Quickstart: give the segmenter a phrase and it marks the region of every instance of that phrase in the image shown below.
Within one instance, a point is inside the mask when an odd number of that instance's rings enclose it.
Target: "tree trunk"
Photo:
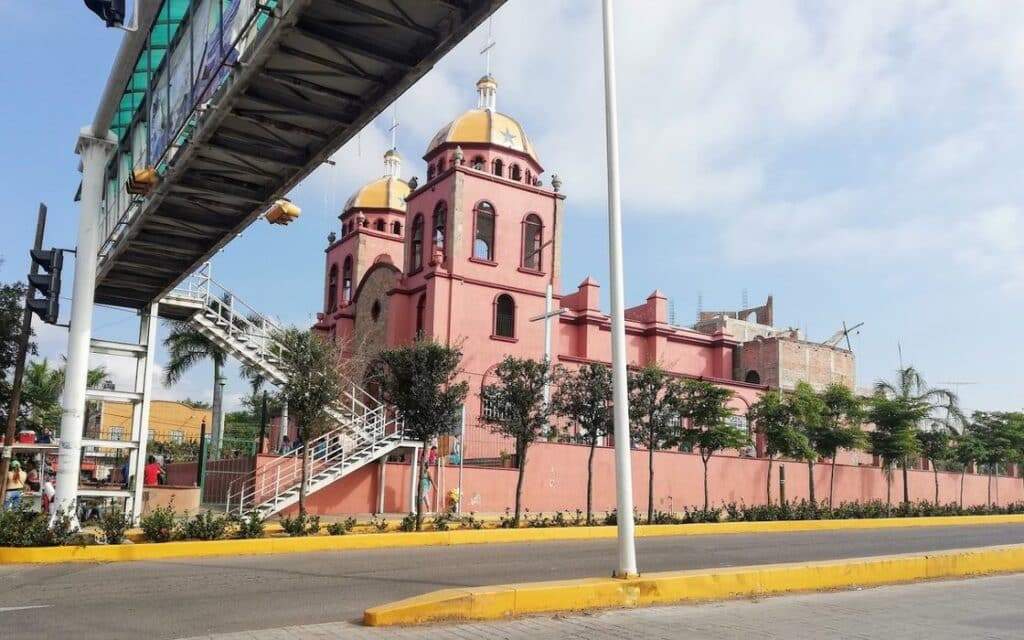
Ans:
[[[933,473],[934,477],[935,491],[935,505],[937,506],[939,503],[939,477],[938,470],[933,461],[932,463]]]
[[[593,463],[596,447],[596,438],[591,439],[588,461],[587,476],[587,488],[586,503],[587,517],[586,522],[588,526],[593,523],[592,510],[592,497],[593,493],[592,488],[592,471]]]
[[[766,486],[766,502],[768,506],[771,506],[771,482],[772,478],[773,456],[769,455],[768,460],[768,468]]]
[[[414,509],[416,531],[421,531],[423,519],[424,485],[422,478],[424,473],[429,474],[426,452],[429,450],[429,440],[423,440],[420,451],[423,452],[417,468],[419,477],[416,478],[415,498]],[[413,456],[417,455],[414,449]]]
[[[220,362],[215,358],[213,360],[213,371],[214,381],[212,407],[212,435],[211,439],[213,451],[215,457],[222,457],[221,452],[222,447],[224,426],[223,395],[222,375]]]
[[[807,466],[808,466],[809,484],[809,498],[810,502],[816,504],[815,488],[814,479],[814,461],[808,461]]]
[[[309,461],[309,448],[307,443],[304,443],[302,455],[299,495],[299,508],[300,516],[305,516],[306,512],[305,505],[307,486],[307,476]]]
[[[701,457],[703,464],[704,493],[704,510],[706,514],[709,507],[708,469],[708,465],[709,457],[706,459],[702,454]]]
[[[905,505],[909,505],[910,501],[909,492],[908,476],[909,478],[908,469],[908,460],[904,457],[902,468],[903,490],[903,501]]]
[[[988,493],[988,503],[991,507],[992,503],[992,483],[994,474],[991,466],[988,477],[987,495]]]
[[[833,508],[834,484],[836,461],[836,452],[833,452],[831,459],[830,485],[829,490],[829,508]]]
[[[516,488],[514,521],[515,527],[519,526],[521,511],[521,498],[523,481],[526,464],[526,453],[527,447],[525,444],[521,445],[517,443],[516,449],[519,466]]]
[[[887,465],[885,471],[887,487],[887,496],[886,503],[887,507],[891,507],[891,495],[892,473],[892,469],[891,465]]]
[[[961,473],[960,488],[959,503],[960,509],[963,509],[964,479],[965,480],[966,471],[967,467],[965,465]]]
[[[655,475],[654,468],[654,459],[653,432],[652,434],[652,438],[649,442],[649,471],[648,494],[647,524],[652,524],[654,505],[654,479]]]

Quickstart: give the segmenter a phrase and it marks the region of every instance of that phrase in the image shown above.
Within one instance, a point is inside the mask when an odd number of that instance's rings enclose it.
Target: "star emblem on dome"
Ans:
[[[514,134],[506,127],[500,134],[502,137],[504,142],[507,146],[511,146],[515,143],[517,136]]]

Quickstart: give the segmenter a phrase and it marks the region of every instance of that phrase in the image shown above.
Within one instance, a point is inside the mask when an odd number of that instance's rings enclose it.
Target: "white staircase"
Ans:
[[[402,424],[396,413],[355,384],[348,387],[339,402],[327,411],[338,427],[261,467],[229,485],[226,508],[230,514],[243,515],[254,511],[265,517],[297,503],[299,499],[304,448],[310,449],[306,478],[306,495],[310,495],[401,446],[404,442]],[[270,382],[280,385],[287,382],[287,377],[279,367],[283,347],[273,338],[280,329],[278,325],[243,302],[211,278],[208,262],[160,302],[161,309],[167,308],[173,316],[185,318],[207,338],[236,359],[262,372]]]

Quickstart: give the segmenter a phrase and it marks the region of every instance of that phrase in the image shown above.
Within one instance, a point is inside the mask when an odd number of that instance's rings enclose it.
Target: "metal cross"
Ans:
[[[396,143],[397,130],[399,126],[399,123],[397,117],[397,106],[393,107],[392,120],[392,124],[388,130],[391,135],[391,149],[394,150],[397,148]]]
[[[487,41],[484,47],[480,50],[480,54],[485,55],[486,65],[486,75],[490,75],[491,67],[491,50],[495,47],[496,43],[492,37],[492,33],[493,19],[488,19],[488,32]]]

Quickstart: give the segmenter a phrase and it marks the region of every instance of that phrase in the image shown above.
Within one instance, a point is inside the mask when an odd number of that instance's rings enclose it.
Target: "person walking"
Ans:
[[[155,486],[160,484],[160,480],[163,470],[162,466],[157,461],[156,456],[150,455],[144,468],[144,486]]]
[[[422,468],[420,479],[420,506],[419,504],[420,513],[428,513],[430,504],[430,492],[434,484],[429,474],[429,469],[425,464]]]
[[[7,474],[7,489],[3,503],[4,509],[13,509],[20,506],[23,492],[24,492],[27,475],[21,468],[21,463],[17,460],[12,460],[9,465],[9,470]]]

